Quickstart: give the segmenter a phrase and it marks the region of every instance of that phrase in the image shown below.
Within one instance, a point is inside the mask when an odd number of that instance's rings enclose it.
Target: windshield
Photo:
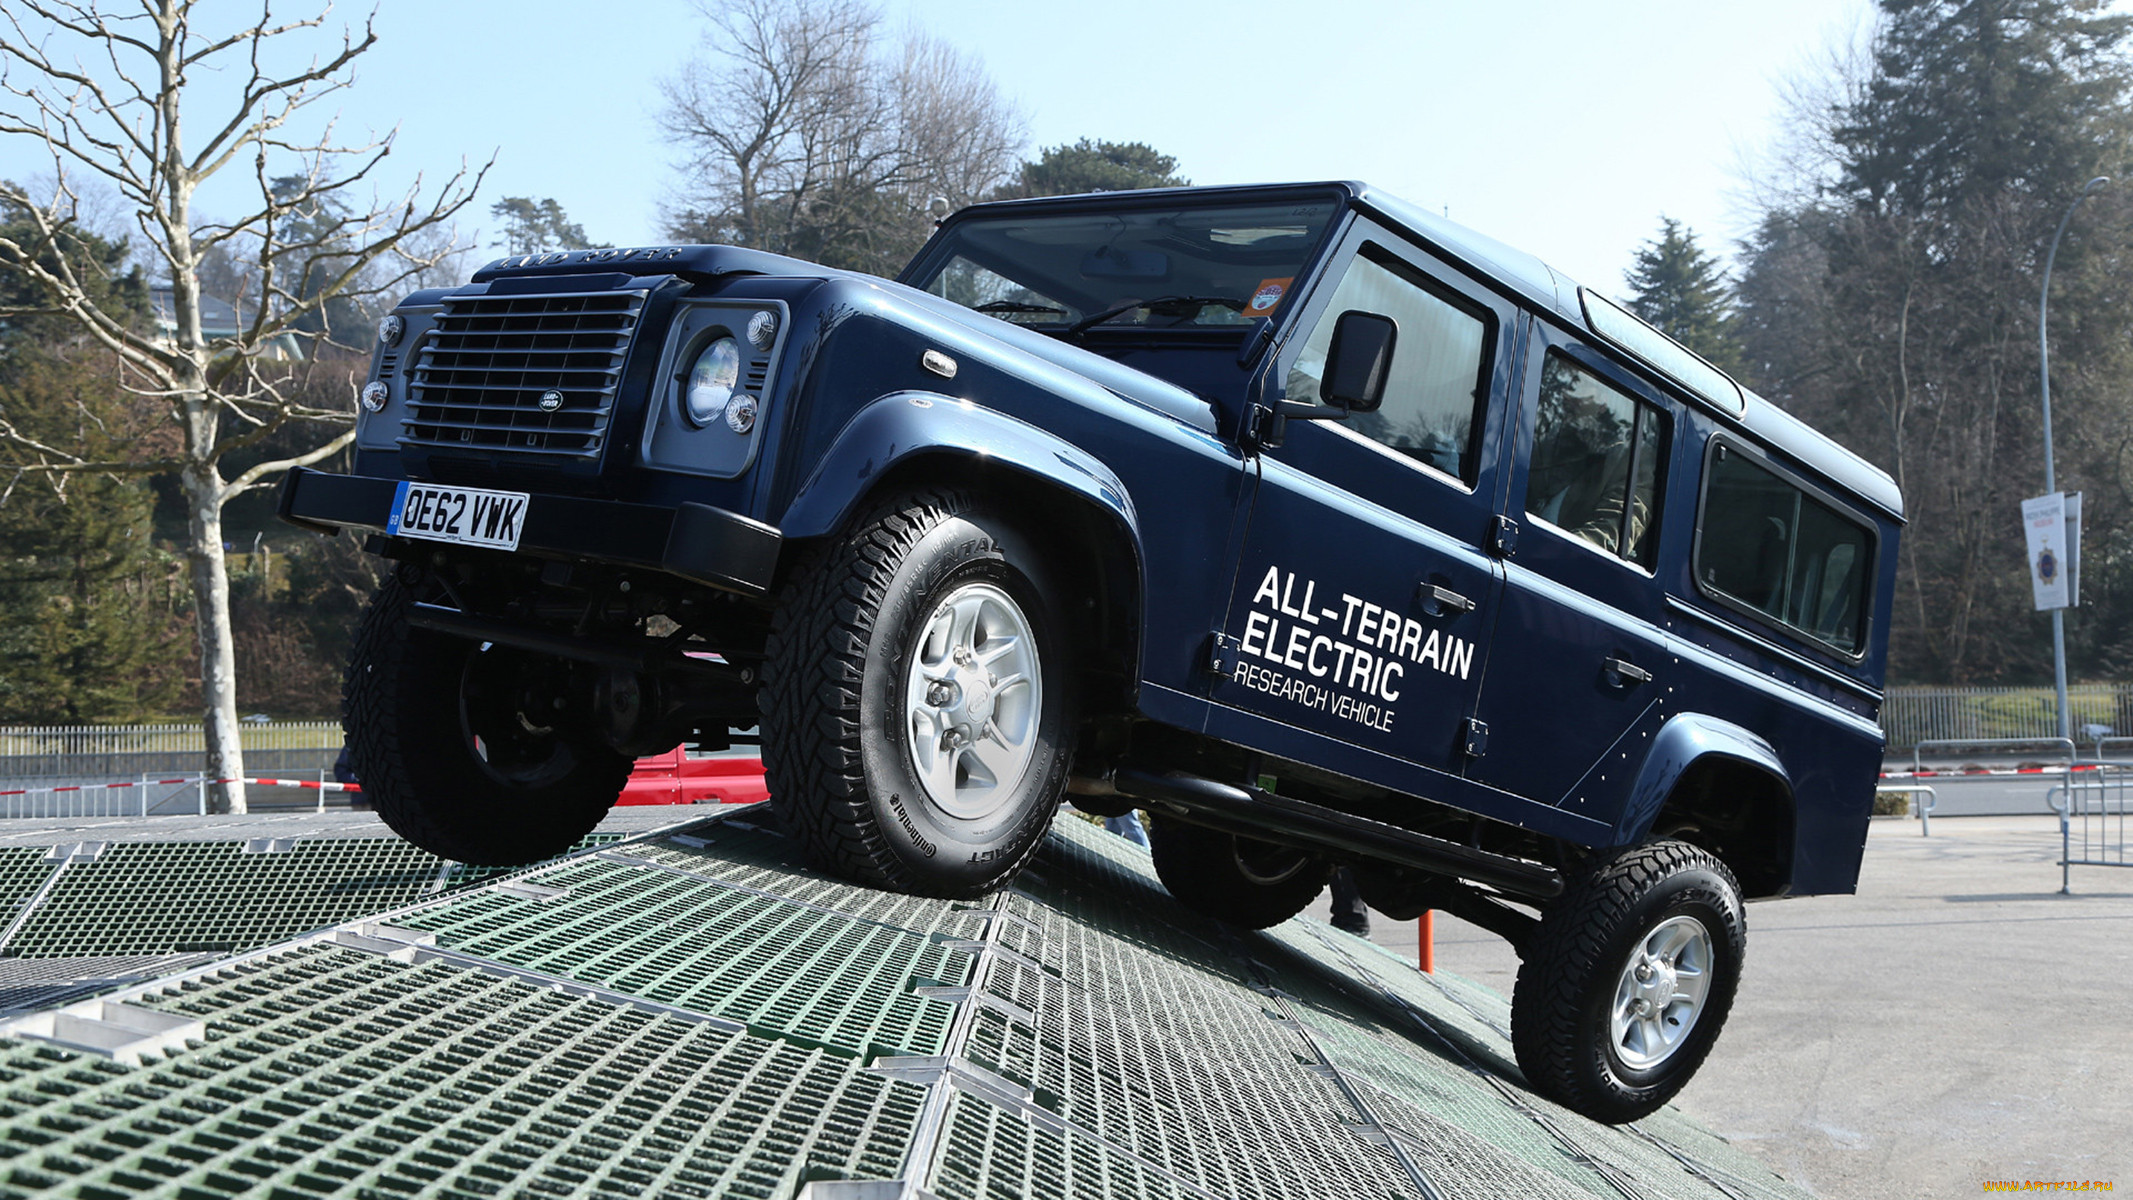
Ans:
[[[1092,328],[1134,327],[1149,329],[1239,327],[1279,309],[1340,208],[1333,200],[1293,202],[1121,209],[1105,213],[1050,214],[1012,211],[958,222],[928,257],[930,265],[910,282],[921,289],[1004,320],[1070,335]]]

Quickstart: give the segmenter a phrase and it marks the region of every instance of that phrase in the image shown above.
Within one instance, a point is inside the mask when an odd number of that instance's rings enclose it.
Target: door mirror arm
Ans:
[[[1244,416],[1243,441],[1253,449],[1272,449],[1282,445],[1289,420],[1344,421],[1353,413],[1375,412],[1382,403],[1397,336],[1397,325],[1390,317],[1359,310],[1342,312],[1335,324],[1319,389],[1320,404],[1283,398],[1251,405]]]

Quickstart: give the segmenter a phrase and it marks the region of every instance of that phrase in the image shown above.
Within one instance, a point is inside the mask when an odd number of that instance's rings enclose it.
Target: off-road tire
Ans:
[[[1511,1038],[1519,1067],[1534,1090],[1594,1119],[1612,1123],[1634,1120],[1659,1109],[1689,1081],[1716,1042],[1734,997],[1745,950],[1746,932],[1740,888],[1731,871],[1711,853],[1684,842],[1662,841],[1626,850],[1577,879],[1543,916],[1527,949],[1514,987]],[[1641,1069],[1630,1066],[1616,1049],[1610,1024],[1620,984],[1634,952],[1648,935],[1676,916],[1700,922],[1709,941],[1708,990],[1687,1033],[1662,1060]]]
[[[843,534],[801,566],[780,596],[766,648],[764,685],[760,693],[764,758],[772,809],[814,866],[855,882],[915,894],[968,899],[1001,887],[1023,868],[1046,834],[1063,794],[1070,763],[1073,704],[1070,644],[1049,562],[1025,529],[998,506],[954,489],[926,489],[894,495],[860,515]],[[995,812],[967,819],[934,803],[913,767],[911,717],[905,704],[911,659],[942,601],[971,585],[990,586],[1010,599],[1033,631],[1040,683],[1031,756]]]
[[[1326,887],[1333,869],[1329,863],[1312,853],[1237,836],[1167,817],[1153,816],[1148,829],[1153,863],[1161,881],[1174,898],[1193,911],[1244,929],[1261,929],[1276,925],[1304,911]]]
[[[519,866],[563,853],[591,831],[618,797],[632,769],[632,760],[595,739],[558,728],[552,768],[531,781],[501,778],[478,757],[467,730],[462,685],[478,643],[408,626],[408,604],[440,593],[419,570],[402,565],[376,591],[355,632],[342,694],[342,725],[362,795],[388,825],[408,841],[443,858],[483,866]]]

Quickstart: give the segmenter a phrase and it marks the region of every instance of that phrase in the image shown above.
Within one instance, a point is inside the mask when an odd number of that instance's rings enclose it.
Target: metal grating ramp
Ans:
[[[22,909],[43,887],[58,867],[45,851],[23,847],[0,848],[0,921],[10,925]]]
[[[368,839],[302,842],[260,851],[243,842],[125,843],[110,845],[92,861],[68,863],[39,907],[3,948],[10,957],[41,958],[91,955],[138,955],[240,950],[276,942],[420,899],[437,879],[439,860],[403,842]]]
[[[9,959],[100,958],[245,951],[534,868],[477,868],[443,860],[396,838],[281,838],[209,841],[88,843],[43,850],[0,848],[0,931],[0,978]],[[581,841],[571,854],[617,841],[624,835],[596,833]]]
[[[704,1013],[731,1017],[765,1033],[852,1057],[941,1053],[955,1006],[916,993],[913,987],[961,982],[968,976],[970,957],[936,938],[735,887],[669,868],[600,856],[537,874],[538,885],[560,894],[534,896],[494,889],[406,917],[405,925],[437,934],[437,945],[511,966],[561,976]]]
[[[208,1037],[190,1050],[129,1069],[104,1060],[21,1045],[0,1057],[2,1196],[275,1196],[289,1199],[346,1195],[684,1195],[764,1198],[790,1195],[803,1179],[891,1175],[899,1164],[924,1098],[922,1088],[851,1070],[842,1060],[701,1021],[656,1014],[442,961],[411,965],[351,950],[316,947],[268,956],[135,1003],[204,1020]]]
[[[1183,912],[1162,893],[1143,852],[1080,821],[1066,818],[1016,888],[974,903],[917,899],[861,889],[812,874],[746,812],[729,812],[416,902],[68,1007],[0,1021],[0,1197],[679,1196],[864,1200],[1450,1198],[1801,1200],[1804,1194],[1670,1109],[1622,1130],[1595,1126],[1527,1094],[1510,1066],[1502,999],[1462,981],[1425,977],[1364,943],[1305,920],[1247,936]]]

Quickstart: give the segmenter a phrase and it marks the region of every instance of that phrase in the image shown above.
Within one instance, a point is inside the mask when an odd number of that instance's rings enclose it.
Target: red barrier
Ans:
[[[1978,766],[1947,769],[1923,769],[1908,771],[1885,771],[1880,774],[1881,779],[1891,779],[1978,776],[2003,776],[2057,774],[2065,771],[2088,772],[2105,770],[2112,764],[2086,763],[2055,766],[2032,766],[2008,768],[1990,768]]]
[[[758,757],[691,758],[681,749],[638,760],[618,802],[622,805],[754,803],[768,798],[762,763]],[[191,784],[201,786],[239,781],[234,779],[206,780],[196,777],[0,790],[0,797],[122,789],[156,785]],[[325,792],[361,793],[360,784],[316,780],[247,778],[242,781],[251,786],[310,789]]]
[[[691,758],[681,749],[640,759],[617,804],[624,805],[754,803],[769,797],[760,758],[748,757]]]

